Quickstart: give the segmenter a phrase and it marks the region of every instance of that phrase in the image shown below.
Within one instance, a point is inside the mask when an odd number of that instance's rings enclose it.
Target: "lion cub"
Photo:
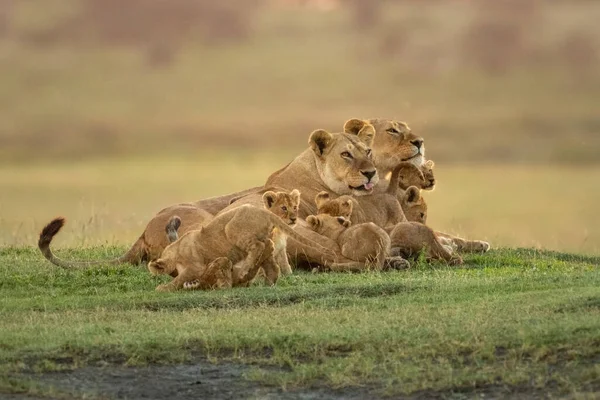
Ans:
[[[266,191],[263,195],[263,200],[265,208],[282,219],[286,223],[291,226],[295,226],[298,216],[298,212],[300,201],[300,193],[296,188],[289,193],[283,192]],[[275,226],[271,234],[271,239],[275,245],[273,256],[275,262],[284,276],[292,274],[292,270],[288,259],[286,249],[287,235]]]
[[[351,221],[341,216],[335,217],[325,214],[307,216],[306,221],[310,229],[337,242],[343,256],[350,259],[374,264],[376,270],[380,270],[384,269],[385,263],[390,251],[390,239],[386,232],[373,223],[364,223],[351,226]]]
[[[161,286],[156,290],[170,290],[182,288],[184,283],[200,278],[209,265],[219,257],[227,257],[232,262],[232,285],[237,286],[239,282],[246,283],[249,272],[253,273],[259,269],[262,262],[267,280],[272,284],[276,283],[279,268],[273,258],[274,244],[271,238],[276,227],[280,233],[290,237],[307,246],[313,247],[324,253],[332,253],[327,249],[299,235],[277,216],[270,211],[248,205],[243,205],[220,214],[199,230],[189,232],[178,238],[170,232],[170,239],[178,239],[164,249],[160,258],[147,264],[149,269],[153,274],[170,274],[176,269],[179,275],[167,286]],[[270,257],[264,254],[271,252]]]

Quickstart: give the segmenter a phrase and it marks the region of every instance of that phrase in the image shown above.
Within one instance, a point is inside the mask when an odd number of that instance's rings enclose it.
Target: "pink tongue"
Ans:
[[[374,186],[374,184],[370,182],[366,184],[364,184],[365,189],[367,190],[371,190]]]

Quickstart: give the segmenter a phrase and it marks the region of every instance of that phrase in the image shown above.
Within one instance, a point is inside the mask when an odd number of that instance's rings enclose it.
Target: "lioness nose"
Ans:
[[[361,171],[362,174],[370,180],[376,174],[376,170],[371,170],[373,171]]]
[[[423,143],[423,140],[421,139],[417,139],[419,140],[415,140],[411,141],[411,145],[412,144],[416,147],[418,148],[416,149],[420,149]]]

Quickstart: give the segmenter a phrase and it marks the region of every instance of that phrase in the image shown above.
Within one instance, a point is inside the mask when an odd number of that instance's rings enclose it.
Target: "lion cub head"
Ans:
[[[424,142],[423,138],[413,133],[411,129],[405,122],[383,119],[372,119],[368,121],[375,129],[375,136],[372,148],[376,167],[382,171],[391,171],[402,162],[408,161],[417,166],[421,166],[424,162],[425,150]]]
[[[306,221],[310,229],[322,235],[330,238],[336,240],[342,232],[351,226],[351,221],[341,216],[334,217],[326,214],[319,214],[317,215],[311,215],[307,217]]]
[[[417,222],[425,224],[427,219],[427,204],[424,199],[419,189],[414,186],[412,186],[407,189],[402,198],[400,203],[407,220],[411,222]]]
[[[349,219],[352,213],[353,208],[353,204],[351,196],[341,196],[335,199],[331,199],[329,193],[324,191],[317,194],[315,198],[315,202],[317,206],[317,214],[325,214],[333,216],[340,216]]]
[[[314,153],[317,170],[324,183],[333,192],[339,195],[347,195],[352,194],[358,196],[372,193],[374,186],[379,182],[379,177],[373,161],[371,147],[375,133],[374,127],[366,121],[355,119],[347,121],[345,133],[330,133],[322,129],[314,131],[310,136],[309,143]]]
[[[428,190],[434,190],[436,182],[435,177],[433,171],[435,164],[432,160],[427,160],[421,167],[421,171],[425,180],[425,185],[421,187],[421,189]]]
[[[265,208],[279,217],[286,223],[293,226],[296,223],[298,215],[298,209],[300,201],[300,193],[296,188],[289,193],[283,192],[266,191],[262,196]]]

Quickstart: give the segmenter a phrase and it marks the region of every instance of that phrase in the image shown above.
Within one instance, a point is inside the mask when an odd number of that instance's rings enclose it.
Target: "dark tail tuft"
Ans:
[[[59,217],[53,220],[48,224],[44,227],[40,235],[38,243],[39,248],[43,250],[43,249],[48,248],[53,238],[61,229],[65,223],[65,218]]]

